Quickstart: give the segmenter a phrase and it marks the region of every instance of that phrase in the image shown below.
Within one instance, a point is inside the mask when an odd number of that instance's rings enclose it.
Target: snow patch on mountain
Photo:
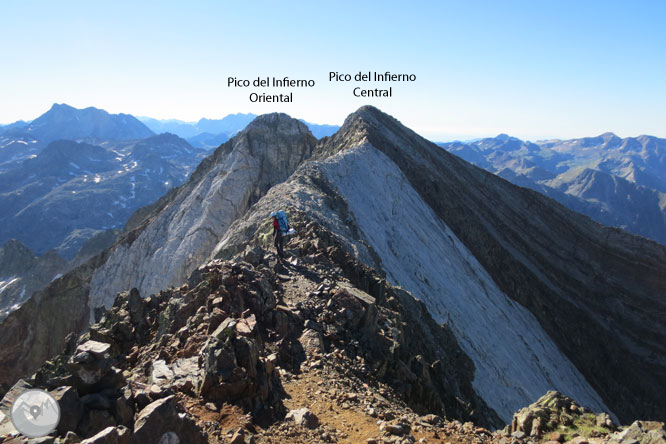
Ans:
[[[0,280],[0,293],[13,284],[13,283],[19,279],[14,276]]]
[[[530,312],[509,298],[500,290],[487,272],[450,229],[421,198],[395,163],[368,143],[342,151],[320,165],[326,176],[345,200],[363,236],[381,259],[383,269],[392,284],[401,286],[426,303],[437,322],[446,322],[455,333],[462,347],[474,362],[476,368],[474,383],[475,391],[508,423],[513,412],[537,399],[547,390],[556,389],[576,399],[583,404],[598,411],[609,411],[599,396],[575,367],[559,350]]]

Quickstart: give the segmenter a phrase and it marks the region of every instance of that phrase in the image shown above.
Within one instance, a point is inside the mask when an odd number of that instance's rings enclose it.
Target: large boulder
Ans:
[[[79,392],[88,392],[100,387],[97,384],[113,385],[117,378],[113,378],[111,373],[118,373],[112,366],[113,362],[110,356],[109,352],[111,348],[110,344],[89,340],[78,346],[73,356],[69,357],[68,366],[69,370],[74,377],[74,383]]]
[[[196,444],[207,444],[207,438],[205,433],[200,429],[189,415],[178,411],[176,400],[174,396],[170,396],[151,403],[138,413],[134,426],[134,431],[131,442],[133,444],[157,444],[161,442],[173,442],[173,435],[179,438],[181,443]]]
[[[311,329],[305,329],[299,338],[298,341],[302,347],[308,359],[312,359],[318,356],[322,356],[325,352],[323,338],[321,333],[315,330]]]
[[[108,427],[98,433],[92,437],[81,441],[81,444],[130,444],[130,431],[126,428],[121,426],[119,427]]]
[[[292,410],[287,414],[285,419],[294,421],[298,425],[311,429],[317,428],[319,425],[319,420],[315,414],[307,408],[303,406],[303,408]]]
[[[61,415],[57,428],[59,434],[64,435],[69,431],[76,430],[77,426],[81,420],[84,412],[82,403],[76,390],[72,387],[68,386],[64,386],[53,390],[50,392],[59,404]]]

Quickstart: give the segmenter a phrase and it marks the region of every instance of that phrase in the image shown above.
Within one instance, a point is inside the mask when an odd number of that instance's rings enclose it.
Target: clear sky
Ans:
[[[215,118],[238,112],[260,113],[279,111],[317,123],[341,124],[345,117],[363,104],[373,104],[434,141],[489,136],[502,132],[528,139],[592,136],[610,130],[621,136],[648,134],[666,137],[666,1],[358,1],[319,2],[263,1],[18,1],[0,0],[0,123],[35,118],[57,102],[81,108],[89,106],[150,117],[196,120],[202,117]],[[250,92],[277,94],[285,89],[228,88],[228,76],[252,80],[259,77],[314,79],[316,87],[293,89],[293,103],[256,104],[249,101]],[[370,71],[414,74],[417,81],[406,83],[329,82],[329,71],[352,74]],[[356,98],[351,91],[358,86],[366,88],[393,86],[392,98]]]

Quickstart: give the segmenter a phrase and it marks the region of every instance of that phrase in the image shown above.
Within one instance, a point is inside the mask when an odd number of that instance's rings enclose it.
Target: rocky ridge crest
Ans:
[[[173,433],[183,442],[273,442],[270,437],[283,436],[279,442],[343,442],[360,432],[335,426],[320,413],[316,421],[304,412],[288,414],[286,406],[290,388],[315,381],[331,404],[379,424],[365,438],[397,437],[414,443],[414,434],[433,435],[449,426],[433,414],[499,426],[498,418],[489,411],[470,386],[473,365],[460,350],[448,327],[435,325],[424,306],[403,290],[388,285],[385,280],[346,253],[328,231],[298,215],[292,219],[301,236],[287,244],[293,261],[280,263],[272,253],[252,246],[232,261],[215,260],[197,269],[183,286],[142,298],[136,289],[120,294],[110,309],[83,336],[68,338],[65,352],[44,364],[32,377],[13,386],[4,403],[29,386],[50,390],[62,405],[63,417],[56,438],[58,443],[66,443],[68,432],[96,443],[157,442]],[[228,436],[223,424],[232,422],[237,425]],[[491,437],[485,430],[479,436]]]

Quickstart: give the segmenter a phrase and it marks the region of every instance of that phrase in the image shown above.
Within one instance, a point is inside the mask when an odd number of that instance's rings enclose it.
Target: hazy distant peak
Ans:
[[[88,107],[84,109],[78,109],[63,103],[54,103],[50,109],[26,126],[13,129],[4,133],[14,137],[23,137],[28,136],[37,140],[40,144],[44,145],[59,139],[69,139],[73,140],[91,138],[110,140],[119,140],[138,139],[148,137],[154,134],[150,129],[130,114],[110,114],[104,110],[93,107]]]
[[[211,122],[219,122],[223,121],[228,120],[228,121],[241,119],[243,120],[252,119],[257,117],[257,115],[252,113],[232,113],[220,119],[216,119],[202,118],[196,123],[203,124]]]
[[[54,103],[50,109],[49,111],[68,110],[76,110],[76,108],[64,103]],[[88,107],[91,108],[93,107]]]

